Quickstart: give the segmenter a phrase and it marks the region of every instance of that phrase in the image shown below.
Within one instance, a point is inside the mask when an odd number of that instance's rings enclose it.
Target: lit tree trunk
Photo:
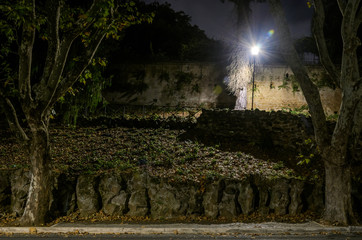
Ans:
[[[49,207],[51,195],[51,189],[52,183],[50,163],[49,145],[48,122],[48,117],[46,117],[44,121],[39,121],[40,116],[28,117],[31,134],[31,139],[29,148],[29,152],[31,163],[31,181],[26,206],[21,221],[23,225],[40,225],[45,223],[48,219]]]
[[[315,137],[322,156],[325,167],[325,204],[324,219],[330,223],[347,224],[354,222],[355,220],[352,208],[351,183],[351,173],[350,160],[347,151],[348,151],[349,141],[353,129],[355,112],[358,104],[362,96],[361,91],[362,88],[358,87],[361,82],[359,75],[358,64],[356,56],[356,49],[358,44],[353,27],[358,27],[359,23],[357,25],[353,24],[353,19],[345,20],[349,17],[355,15],[358,8],[358,1],[349,2],[346,6],[341,6],[345,12],[342,27],[342,33],[344,46],[341,69],[341,73],[337,72],[333,64],[327,55],[328,54],[323,33],[324,12],[320,9],[323,5],[321,0],[314,0],[317,13],[316,24],[314,31],[316,36],[322,62],[326,65],[325,69],[329,72],[330,76],[340,78],[335,80],[340,86],[343,92],[343,97],[338,120],[331,138],[327,131],[324,113],[320,100],[318,89],[309,78],[307,71],[298,57],[292,42],[283,10],[281,6],[280,0],[269,0],[273,16],[277,26],[277,33],[279,37],[281,52],[295,75],[297,80],[300,84],[311,112],[315,133]]]
[[[351,157],[348,153],[348,148],[350,144],[349,140],[351,139],[352,131],[354,124],[354,114],[360,98],[356,92],[351,92],[348,94],[344,91],[339,119],[334,130],[331,142],[331,146],[323,150],[323,157],[325,169],[325,204],[324,219],[329,222],[334,223],[347,224],[356,223],[352,207],[351,170]]]

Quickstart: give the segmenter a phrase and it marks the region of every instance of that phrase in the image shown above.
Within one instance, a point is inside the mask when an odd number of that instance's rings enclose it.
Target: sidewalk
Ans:
[[[259,234],[263,235],[274,234],[274,235],[283,234],[305,235],[312,234],[331,234],[335,233],[342,234],[353,234],[362,233],[362,226],[352,226],[344,227],[326,226],[313,222],[298,224],[269,222],[265,223],[242,223],[220,224],[212,224],[208,225],[198,224],[149,224],[145,225],[139,224],[96,224],[59,223],[50,227],[0,227],[0,234],[15,234],[68,233],[80,234],[84,233],[95,234],[223,234],[227,235],[238,234]]]

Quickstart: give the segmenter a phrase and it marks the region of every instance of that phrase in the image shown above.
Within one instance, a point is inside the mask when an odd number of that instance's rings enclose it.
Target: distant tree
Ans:
[[[138,2],[137,5],[139,10],[143,12],[151,12],[155,14],[152,23],[145,23],[133,26],[125,30],[121,39],[116,41],[112,41],[112,55],[109,59],[110,64],[121,61],[125,62],[134,61],[169,61],[167,60],[198,61],[213,60],[217,59],[221,48],[221,43],[215,40],[208,38],[205,33],[197,26],[191,24],[191,17],[181,11],[174,11],[169,3],[161,4],[157,2],[146,4],[143,2]]]
[[[27,225],[41,225],[47,220],[51,199],[52,174],[49,137],[49,122],[54,105],[78,80],[93,59],[94,55],[103,39],[109,37],[117,38],[120,31],[133,24],[146,20],[151,20],[148,16],[140,15],[132,1],[126,0],[100,0],[86,1],[62,0],[16,1],[0,0],[0,37],[1,41],[0,74],[0,102],[13,126],[18,129],[19,134],[29,147],[29,156],[31,163],[31,179],[27,201],[21,223]],[[26,126],[30,131],[25,132],[22,125],[18,119],[24,115],[26,121]],[[20,107],[16,107],[16,102]]]
[[[230,2],[234,3],[236,12],[236,39],[231,50],[229,64],[227,68],[228,75],[227,84],[228,88],[237,98],[235,108],[237,110],[245,110],[247,105],[247,86],[251,79],[253,69],[252,68],[253,66],[250,61],[250,49],[251,45],[256,44],[255,39],[253,37],[250,21],[251,10],[250,6],[252,2],[263,2],[263,0],[227,0]],[[225,2],[225,0],[220,1]]]
[[[313,21],[313,33],[316,41],[321,62],[329,75],[342,90],[342,101],[338,119],[332,135],[328,132],[326,120],[317,86],[312,82],[308,75],[308,71],[299,58],[292,41],[283,9],[279,0],[268,0],[277,28],[281,53],[291,68],[297,80],[301,87],[309,107],[313,123],[315,136],[325,167],[325,208],[323,218],[331,223],[346,224],[356,222],[352,207],[351,184],[351,165],[354,155],[357,151],[354,141],[361,138],[362,124],[362,81],[360,74],[357,50],[361,43],[358,37],[358,30],[362,20],[362,13],[359,0],[337,1],[342,18],[339,33],[342,39],[341,58],[341,66],[337,67],[330,54],[335,50],[328,47],[325,35],[326,29],[330,27],[329,23],[325,22],[326,18],[325,8],[330,1],[316,0],[307,2],[315,8],[315,15]]]

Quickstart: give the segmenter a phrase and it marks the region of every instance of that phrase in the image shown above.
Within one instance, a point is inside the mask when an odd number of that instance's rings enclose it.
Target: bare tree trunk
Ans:
[[[328,160],[324,161],[325,165],[325,207],[323,219],[331,223],[348,224],[355,223],[355,220],[352,207],[351,196],[351,169],[349,164],[343,165],[338,165],[334,163],[343,157],[339,154],[335,154],[334,152],[330,152]]]
[[[353,166],[358,166],[361,172],[362,168],[362,118],[362,101],[360,101],[357,106],[354,118],[354,123],[352,131],[352,138],[350,148],[352,158]]]
[[[325,167],[325,178],[326,182],[325,191],[325,207],[324,218],[327,222],[348,225],[346,224],[357,223],[354,215],[352,206],[351,171],[351,154],[348,153],[348,148],[352,139],[352,131],[354,123],[354,117],[359,100],[358,94],[351,92],[347,94],[344,92],[338,121],[334,130],[330,147],[325,149],[322,153]]]
[[[300,84],[309,107],[312,117],[316,141],[321,152],[325,167],[325,206],[324,219],[330,223],[347,224],[355,222],[354,215],[352,209],[351,180],[351,173],[350,160],[347,153],[349,138],[352,131],[354,114],[360,97],[352,91],[347,91],[354,88],[341,84],[347,89],[343,89],[343,96],[339,119],[333,133],[332,138],[328,134],[324,112],[321,104],[319,92],[317,88],[310,79],[305,68],[299,59],[292,42],[284,13],[281,6],[280,0],[269,0],[273,16],[277,26],[280,44],[283,56],[292,69],[295,75],[297,80]],[[352,57],[348,56],[344,56],[347,63],[343,64],[348,66],[353,65],[353,54]],[[348,68],[350,74],[356,72],[354,68]],[[330,74],[334,76],[339,74]]]
[[[51,190],[52,182],[50,164],[49,144],[48,123],[33,119],[32,120],[30,126],[32,132],[29,152],[31,161],[31,181],[26,205],[24,213],[21,219],[21,225],[39,225],[43,224],[48,220],[49,206],[51,195]]]

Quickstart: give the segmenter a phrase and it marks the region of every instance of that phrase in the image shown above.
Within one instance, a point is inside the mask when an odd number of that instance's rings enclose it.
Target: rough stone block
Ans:
[[[80,216],[84,217],[95,213],[99,211],[100,207],[99,198],[100,197],[98,192],[97,191],[98,181],[97,177],[89,175],[81,175],[78,179],[76,189],[77,201],[77,205],[78,207],[80,212]]]

